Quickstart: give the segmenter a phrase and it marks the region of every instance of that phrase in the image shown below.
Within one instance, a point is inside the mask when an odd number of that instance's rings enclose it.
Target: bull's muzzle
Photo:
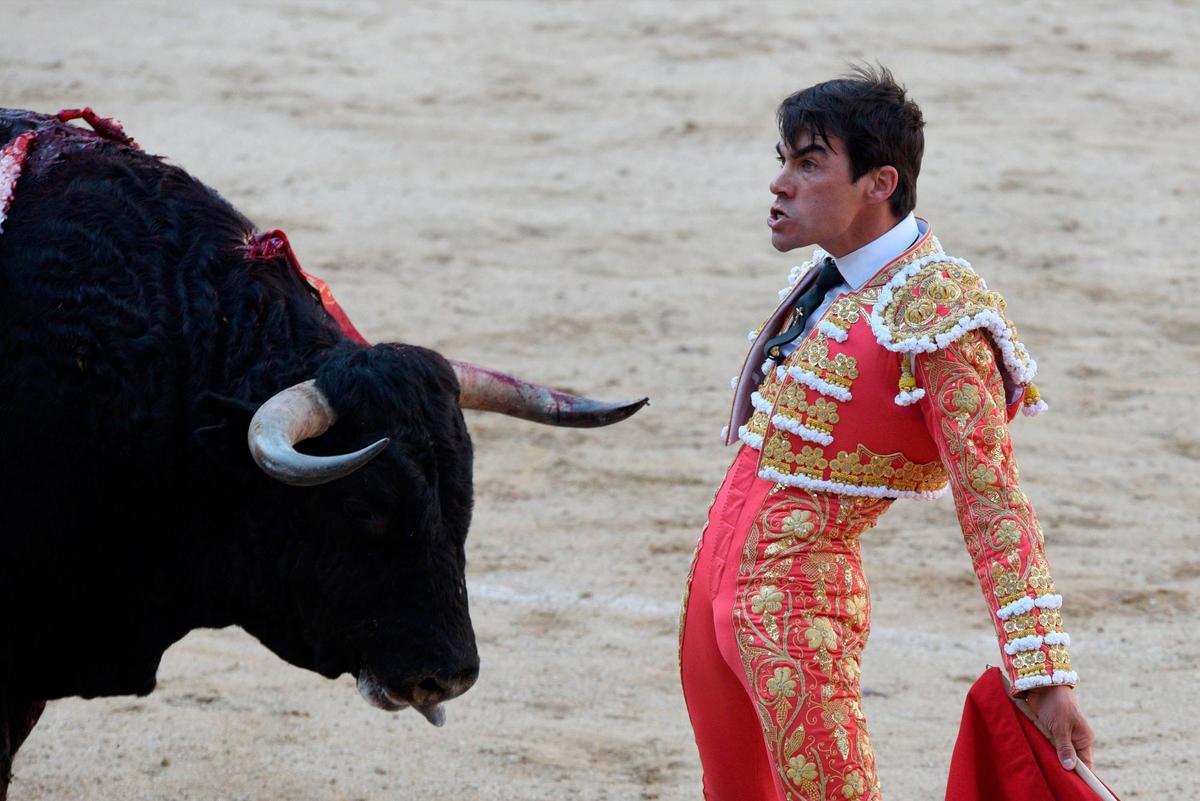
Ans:
[[[389,711],[396,711],[412,707],[436,727],[444,725],[446,718],[443,703],[464,694],[475,682],[478,676],[477,667],[448,678],[431,675],[409,682],[406,688],[393,688],[381,682],[369,668],[363,666],[358,673],[357,690],[370,705]]]

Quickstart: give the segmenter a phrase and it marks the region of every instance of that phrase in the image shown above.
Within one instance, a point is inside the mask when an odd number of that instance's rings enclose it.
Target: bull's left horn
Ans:
[[[468,363],[450,360],[461,387],[460,404],[461,408],[496,412],[544,424],[567,427],[598,427],[612,424],[628,418],[649,402],[648,397],[629,402],[607,403],[573,395],[519,379],[501,372]]]
[[[298,442],[320,436],[335,423],[337,416],[329,401],[315,385],[315,380],[308,380],[279,392],[261,405],[249,423],[248,444],[253,459],[267,475],[284,483],[297,486],[311,486],[329,482],[354,472],[380,453],[388,444],[387,437],[352,453],[333,456],[317,456],[301,453],[294,448]]]

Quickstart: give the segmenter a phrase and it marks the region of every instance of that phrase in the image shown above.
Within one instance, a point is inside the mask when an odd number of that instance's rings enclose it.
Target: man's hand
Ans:
[[[1076,757],[1080,758],[1088,767],[1092,767],[1092,753],[1094,734],[1084,716],[1072,688],[1060,685],[1030,689],[1026,699],[1048,733],[1063,767],[1068,770],[1074,770]]]

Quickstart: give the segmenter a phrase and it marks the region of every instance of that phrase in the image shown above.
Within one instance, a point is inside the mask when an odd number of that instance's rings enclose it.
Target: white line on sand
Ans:
[[[652,619],[677,618],[680,608],[678,601],[669,602],[638,595],[590,595],[564,589],[552,588],[529,591],[499,584],[493,584],[468,580],[468,591],[471,598],[497,602],[562,610],[571,609],[599,610],[636,618]],[[960,649],[985,646],[995,642],[990,630],[974,632],[968,637],[957,637],[935,630],[927,630],[910,626],[897,627],[878,624],[872,629],[870,640],[876,647],[895,648],[905,651],[923,648],[942,648],[950,646]]]
[[[566,609],[574,608],[608,610],[634,617],[653,618],[679,615],[679,602],[668,602],[637,595],[589,595],[562,589],[543,589],[536,591],[525,591],[502,585],[468,581],[468,594],[473,598],[524,605]]]

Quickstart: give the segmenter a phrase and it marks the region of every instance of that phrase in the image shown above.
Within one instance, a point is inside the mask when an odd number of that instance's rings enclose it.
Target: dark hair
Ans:
[[[888,68],[863,65],[854,67],[848,75],[800,90],[785,99],[777,111],[778,128],[784,143],[795,148],[799,136],[805,132],[829,145],[830,136],[844,141],[851,167],[851,180],[856,181],[870,170],[887,165],[893,166],[898,172],[898,183],[889,201],[892,211],[898,218],[907,215],[916,206],[916,182],[919,174],[924,144],[923,133],[924,121],[919,107],[906,97],[906,89],[897,83]]]

